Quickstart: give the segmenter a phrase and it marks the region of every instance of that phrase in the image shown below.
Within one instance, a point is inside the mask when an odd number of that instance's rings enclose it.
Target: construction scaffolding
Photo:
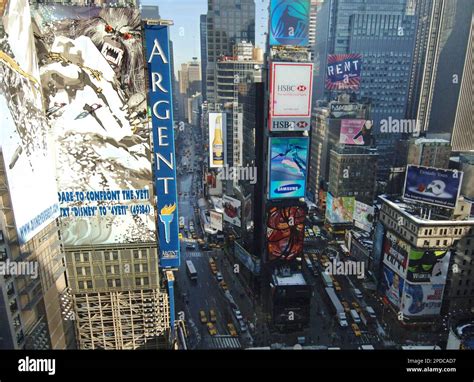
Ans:
[[[77,294],[73,296],[76,313],[76,324],[79,347],[81,349],[96,349],[131,350],[146,346],[147,342],[166,343],[166,341],[160,341],[159,338],[164,339],[169,330],[169,307],[168,294],[158,289],[117,291],[98,293]]]

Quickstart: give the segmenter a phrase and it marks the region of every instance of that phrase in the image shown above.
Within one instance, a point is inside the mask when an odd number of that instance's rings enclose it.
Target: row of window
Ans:
[[[103,251],[102,253],[104,261],[117,261],[119,258],[119,250],[113,250],[111,251]],[[91,253],[89,252],[74,252],[74,258],[76,262],[90,262]],[[146,250],[133,250],[133,259],[141,259],[145,257],[148,251]]]
[[[82,290],[92,289],[93,287],[93,281],[91,280],[88,280],[84,281],[78,281],[78,288]],[[139,277],[135,278],[135,286],[147,286],[150,284],[149,277]],[[122,286],[121,279],[116,278],[118,279],[107,279],[107,286],[111,288],[114,287],[120,287]]]
[[[80,267],[76,267],[76,274],[79,276],[87,276],[91,275],[91,266],[86,266],[82,267],[78,266]],[[119,274],[121,273],[119,265],[106,265],[105,270],[105,274]],[[148,264],[144,263],[136,264],[133,265],[135,273],[148,272]],[[129,273],[131,264],[123,264],[123,273]]]

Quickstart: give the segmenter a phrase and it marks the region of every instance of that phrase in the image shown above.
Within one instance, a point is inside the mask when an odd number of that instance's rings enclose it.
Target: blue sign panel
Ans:
[[[271,0],[270,21],[270,46],[281,45],[308,46],[309,42],[308,36],[309,30],[309,24],[310,0]]]
[[[172,93],[169,47],[169,30],[167,26],[157,25],[145,25],[145,35],[149,82],[149,98],[152,121],[154,148],[154,172],[157,201],[160,268],[179,268],[180,260],[179,251],[177,193],[175,150],[174,143]]]
[[[406,172],[406,178],[404,190],[404,198],[419,202],[426,203],[448,208],[455,208],[459,194],[462,182],[463,173],[455,170],[440,169],[409,165]]]
[[[309,138],[303,137],[295,137],[293,138],[287,137],[270,138],[270,157],[269,164],[270,168],[269,175],[269,199],[300,198],[305,196],[307,165]]]

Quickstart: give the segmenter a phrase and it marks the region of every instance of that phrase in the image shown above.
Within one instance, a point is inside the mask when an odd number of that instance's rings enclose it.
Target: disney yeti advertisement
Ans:
[[[63,237],[66,245],[83,245],[146,242],[156,241],[156,231],[152,204],[152,173],[150,139],[151,128],[148,122],[143,49],[140,14],[138,10],[129,8],[108,8],[40,5],[35,8],[32,14],[45,108],[51,125],[56,147],[56,163]]]
[[[0,23],[0,113],[1,117],[0,140],[0,153],[3,157],[19,244],[25,244],[60,215],[57,197],[53,150],[48,134],[49,126],[43,110],[40,79],[32,29],[28,0],[12,0],[1,6],[2,17]]]

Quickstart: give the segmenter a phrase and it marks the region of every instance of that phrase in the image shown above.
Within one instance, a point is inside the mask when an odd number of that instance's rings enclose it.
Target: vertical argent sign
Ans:
[[[157,201],[158,219],[160,268],[179,268],[180,260],[179,253],[177,196],[176,187],[176,167],[174,143],[172,94],[169,47],[169,27],[165,25],[145,25],[145,35],[149,84],[149,105],[151,110],[154,146],[154,172]]]

